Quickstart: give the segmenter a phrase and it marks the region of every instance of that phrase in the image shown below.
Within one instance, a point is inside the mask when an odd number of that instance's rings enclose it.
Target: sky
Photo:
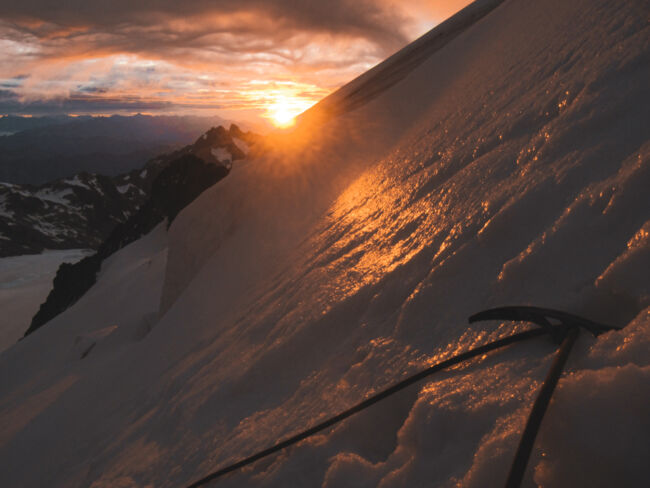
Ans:
[[[159,113],[219,115],[234,120],[272,120],[281,124],[433,27],[466,5],[468,0],[47,0],[0,1],[0,114],[108,114]]]

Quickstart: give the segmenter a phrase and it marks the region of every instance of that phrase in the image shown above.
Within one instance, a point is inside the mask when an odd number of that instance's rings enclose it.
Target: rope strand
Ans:
[[[367,408],[384,399],[437,372],[486,353],[515,343],[548,334],[548,329],[537,328],[514,334],[509,336],[469,350],[456,356],[443,361],[421,371],[372,396],[352,407],[310,428],[284,440],[267,449],[261,451],[237,462],[215,471],[188,486],[187,488],[196,488],[216,479],[293,445]]]

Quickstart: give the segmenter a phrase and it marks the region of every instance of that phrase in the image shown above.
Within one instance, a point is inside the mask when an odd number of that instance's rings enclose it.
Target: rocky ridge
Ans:
[[[191,153],[206,163],[216,164],[229,169],[233,161],[245,158],[250,146],[260,138],[249,132],[243,132],[234,124],[227,130],[221,126],[211,129],[200,137],[194,144],[149,160],[143,167],[114,177],[85,173],[39,185],[0,183],[0,257],[39,253],[46,249],[99,248],[117,226],[129,220],[150,197],[154,181],[171,163]]]
[[[54,285],[46,300],[40,307],[25,335],[29,334],[72,305],[94,284],[103,261],[113,253],[146,234],[166,218],[169,225],[180,211],[205,190],[229,174],[233,161],[246,158],[247,154],[261,138],[253,133],[242,131],[233,123],[228,130],[220,126],[209,130],[192,145],[150,161],[143,169],[120,177],[122,182],[128,182],[123,186],[133,185],[132,197],[135,201],[135,194],[147,196],[138,208],[131,207],[130,212],[123,211],[124,219],[115,225],[98,247],[96,253],[73,264],[65,263],[61,265],[54,279]]]

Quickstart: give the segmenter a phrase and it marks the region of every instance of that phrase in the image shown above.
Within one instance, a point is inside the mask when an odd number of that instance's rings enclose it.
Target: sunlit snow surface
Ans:
[[[6,486],[181,486],[309,426],[425,366],[513,331],[513,324],[466,324],[470,313],[501,304],[530,304],[553,307],[627,327],[596,339],[582,333],[554,397],[536,443],[525,482],[527,486],[642,486],[650,476],[647,439],[650,434],[650,211],[649,72],[647,6],[642,2],[509,0],[453,41],[402,81],[358,111],[330,121],[306,142],[265,160],[245,161],[178,215],[166,237],[164,226],[116,254],[103,267],[97,285],[75,306],[0,357],[0,457],[5,465],[0,477]],[[213,484],[228,487],[334,487],[503,486],[528,411],[556,348],[550,341],[540,339],[488,356],[412,388],[283,453]]]
[[[25,332],[29,326],[41,303],[44,302],[52,286],[52,281],[60,264],[64,262],[72,263],[79,260],[90,252],[82,250],[66,250],[62,251],[47,251],[41,254],[10,257],[0,259],[0,317],[0,352],[14,344]]]

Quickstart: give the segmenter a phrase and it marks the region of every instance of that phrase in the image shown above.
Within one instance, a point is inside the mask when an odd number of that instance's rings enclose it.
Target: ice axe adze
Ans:
[[[521,484],[536,436],[556,385],[558,381],[571,349],[578,336],[580,328],[587,330],[595,336],[611,330],[620,330],[620,327],[611,326],[597,323],[581,317],[564,312],[545,308],[526,306],[506,306],[483,311],[473,315],[469,319],[470,323],[483,320],[507,320],[531,322],[545,329],[560,346],[540,390],[533,406],[517,449],[505,487],[510,488],[518,488]],[[552,324],[549,319],[556,320],[558,324]]]

